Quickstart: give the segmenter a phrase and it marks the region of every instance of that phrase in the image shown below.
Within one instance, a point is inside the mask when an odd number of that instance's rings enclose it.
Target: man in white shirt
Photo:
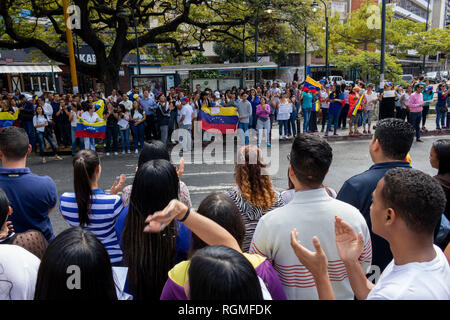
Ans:
[[[180,129],[184,129],[180,133],[179,139],[183,144],[183,151],[190,151],[192,147],[192,128],[193,110],[192,106],[188,103],[188,99],[184,96],[181,100],[181,105],[178,105],[178,116],[179,114],[178,124]]]
[[[293,183],[296,191],[293,200],[283,207],[275,209],[262,217],[259,221],[255,231],[249,252],[262,254],[271,260],[277,272],[286,295],[289,300],[304,300],[319,299],[311,273],[299,262],[293,250],[289,245],[289,232],[294,228],[298,229],[302,240],[309,246],[311,238],[316,234],[324,244],[324,250],[329,258],[328,267],[332,281],[332,285],[339,299],[353,300],[354,296],[349,280],[345,272],[344,264],[337,253],[334,231],[334,220],[337,213],[343,216],[357,230],[363,234],[364,244],[364,249],[359,256],[358,260],[364,270],[369,271],[371,263],[371,247],[370,234],[365,220],[358,210],[352,206],[329,196],[322,184],[332,162],[332,149],[322,137],[306,134],[295,138],[290,154],[289,177]]]
[[[132,108],[132,100],[131,102],[126,94],[123,94],[122,96],[122,100],[119,104],[120,106],[120,104],[124,106],[126,110],[130,112]]]
[[[370,214],[373,232],[386,239],[389,243],[393,255],[393,259],[383,272],[375,285],[365,278],[365,274],[356,260],[363,248],[361,237],[344,220],[336,216],[335,229],[337,250],[345,265],[346,272],[349,276],[352,288],[358,300],[450,300],[450,269],[449,264],[441,249],[433,244],[435,228],[440,221],[445,208],[446,200],[445,194],[437,181],[430,176],[418,170],[402,168],[396,168],[388,171],[378,184],[373,194],[373,201]],[[334,297],[326,267],[327,258],[321,247],[320,243],[317,239],[313,239],[316,252],[311,252],[296,241],[295,230],[291,236],[291,243],[299,259],[311,272],[317,286],[318,294],[321,299],[333,299]]]

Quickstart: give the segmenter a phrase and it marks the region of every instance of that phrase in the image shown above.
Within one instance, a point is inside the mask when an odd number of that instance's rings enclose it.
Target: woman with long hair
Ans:
[[[261,150],[253,145],[242,147],[239,151],[237,164],[235,166],[235,173],[234,173],[236,185],[225,192],[235,203],[239,209],[244,221],[246,229],[246,235],[244,240],[243,251],[248,252],[255,228],[260,218],[269,211],[284,205],[281,195],[273,189],[271,180],[269,175],[265,172],[266,164],[262,162]]]
[[[257,106],[256,113],[258,117],[257,119],[258,141],[257,143],[258,147],[260,146],[263,134],[264,133],[265,134],[267,147],[271,147],[270,140],[270,115],[271,109],[269,105],[268,105],[265,97],[261,97],[260,101],[262,102]]]
[[[34,298],[36,300],[90,300],[94,301],[113,300],[117,300],[116,288],[113,276],[113,272],[108,253],[102,244],[93,233],[82,229],[81,227],[67,229],[57,236],[49,245],[41,261],[38,273]],[[70,280],[71,274],[80,276],[72,282]]]
[[[435,109],[436,109],[436,129],[439,130],[444,129],[449,126],[449,124],[445,125],[446,119],[446,115],[448,111],[448,107],[446,105],[447,98],[450,92],[450,88],[446,90],[445,84],[441,82],[438,86],[437,93],[437,101]]]
[[[99,182],[102,170],[99,157],[95,151],[89,150],[81,150],[73,157],[74,179],[74,188],[75,192],[67,192],[63,193],[60,199],[60,212],[71,227],[75,227],[79,226],[87,230],[92,231],[103,244],[107,250],[111,260],[114,265],[120,265],[122,258],[122,254],[114,227],[115,221],[117,217],[123,209],[121,197],[116,194],[122,189],[125,180],[125,176],[121,175],[119,183],[115,182],[110,190],[110,194],[106,194],[103,190],[99,188]]]
[[[245,237],[245,227],[241,216],[239,210],[233,201],[225,193],[213,193],[206,197],[201,203],[198,209],[198,213],[212,220],[227,230],[235,239],[241,248]],[[253,254],[243,253],[243,255],[251,264],[258,275],[266,285],[265,285],[273,300],[285,300],[286,298],[276,271],[272,266],[269,260],[257,254]],[[184,290],[187,285],[187,277],[190,261],[184,261],[177,264],[174,268],[169,271],[169,277],[165,285],[161,296],[161,300],[188,300]],[[190,257],[194,256],[198,251],[208,245],[195,234],[192,237],[192,244],[190,253]]]
[[[81,118],[90,124],[94,124],[94,123],[102,121],[102,120],[95,110],[95,107],[93,103],[90,102],[85,104],[86,112],[82,113]],[[95,138],[84,137],[84,141],[85,145],[85,149],[89,149],[95,151]]]
[[[37,105],[36,110],[35,109],[36,114],[33,118],[33,124],[36,129],[36,133],[39,144],[40,155],[42,158],[42,163],[46,164],[46,160],[44,151],[45,143],[44,139],[48,141],[53,151],[55,160],[62,160],[62,158],[58,156],[56,146],[52,138],[52,130],[46,129],[46,127],[49,128],[50,122],[49,118],[44,113],[43,107],[41,105]]]
[[[13,214],[13,210],[5,193],[1,188],[0,191],[0,227],[1,225],[0,234],[0,244],[7,244],[20,246],[32,253],[40,259],[41,259],[46,249],[48,244],[43,234],[39,231],[33,230],[29,230],[25,232],[19,233],[15,233],[13,227],[12,222],[7,220],[10,215]]]
[[[129,138],[130,128],[129,122],[130,118],[130,113],[125,107],[123,104],[119,104],[118,109],[119,107],[119,119],[120,119],[118,123],[120,128],[119,133],[120,131],[120,135],[122,150],[122,154],[129,153],[127,154],[131,153],[130,148],[130,142]]]
[[[121,237],[125,264],[128,268],[128,291],[136,300],[159,300],[169,270],[176,264],[176,244],[177,226],[174,220],[165,228],[164,233],[142,233],[146,225],[145,221],[148,215],[165,208],[172,199],[177,199],[178,195],[179,181],[175,168],[166,160],[153,160],[143,164],[138,170],[133,183],[128,214],[123,232]]]
[[[170,104],[167,100],[166,96],[162,93],[159,97],[157,105],[156,113],[157,121],[161,136],[161,140],[164,145],[167,146],[168,132],[169,125],[170,119]]]

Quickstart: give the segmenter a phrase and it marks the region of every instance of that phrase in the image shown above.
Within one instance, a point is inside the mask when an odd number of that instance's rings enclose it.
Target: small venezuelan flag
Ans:
[[[353,116],[357,114],[357,112],[361,107],[361,105],[365,95],[365,90],[361,95],[356,104],[353,110],[352,116],[353,114]]]
[[[321,84],[313,79],[309,76],[308,75],[304,83],[303,90],[304,91],[309,91],[313,93],[320,91],[321,85]]]
[[[100,99],[94,102],[95,111],[99,116],[102,120],[103,119],[104,107],[104,100],[102,99]]]
[[[214,129],[219,130],[221,133],[226,134],[228,129],[230,133],[234,133],[236,131],[239,120],[237,110],[233,107],[220,107],[220,112],[212,114],[210,107],[204,105],[201,109],[199,114],[199,118],[202,122],[202,130]]]
[[[104,139],[106,135],[106,121],[103,121],[97,122],[93,124],[86,122],[83,118],[79,118],[77,123],[76,132],[76,137],[79,138],[95,138]]]
[[[8,127],[12,126],[14,122],[18,119],[18,116],[20,111],[18,108],[13,115],[9,112],[0,112],[0,128]]]

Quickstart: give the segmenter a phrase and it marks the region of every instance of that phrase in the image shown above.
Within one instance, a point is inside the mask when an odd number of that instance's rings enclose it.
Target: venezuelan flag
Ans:
[[[309,76],[308,75],[304,83],[303,90],[304,91],[309,91],[313,93],[320,91],[321,85],[321,84],[313,79]]]
[[[204,105],[201,109],[199,114],[199,118],[202,122],[202,129],[205,130],[212,129],[216,129],[225,134],[227,130],[232,130],[233,134],[236,131],[238,122],[239,120],[237,110],[233,107],[220,107],[220,112],[218,113],[212,114],[210,107]]]
[[[12,126],[14,122],[18,119],[18,116],[20,111],[18,108],[13,115],[9,112],[0,112],[0,128]]]
[[[95,138],[104,139],[106,135],[106,121],[97,122],[93,124],[87,122],[83,119],[82,118],[78,118],[78,120],[76,130],[76,137],[79,138]]]
[[[364,91],[358,100],[353,110],[352,114],[353,116],[357,114],[357,111],[361,108],[361,104],[363,100],[365,95],[365,91]]]
[[[94,102],[95,111],[99,116],[102,120],[103,119],[104,107],[104,100],[102,99],[100,99]]]

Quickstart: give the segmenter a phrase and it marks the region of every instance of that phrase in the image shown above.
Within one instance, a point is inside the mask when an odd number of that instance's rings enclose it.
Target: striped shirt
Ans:
[[[263,255],[270,260],[278,274],[288,300],[317,300],[318,296],[313,277],[307,268],[299,261],[290,245],[290,233],[295,227],[298,231],[300,243],[311,251],[315,251],[312,244],[312,237],[317,236],[328,259],[328,271],[332,286],[337,299],[353,300],[354,296],[344,263],[340,258],[337,250],[334,226],[335,215],[339,216],[354,229],[356,233],[362,232],[364,243],[364,248],[359,261],[365,273],[369,272],[372,257],[370,233],[364,218],[357,209],[343,202],[330,197],[324,188],[309,190],[295,192],[293,200],[283,207],[274,210],[261,217],[255,231],[249,252]]]
[[[83,229],[93,232],[106,248],[110,257],[111,263],[117,263],[122,261],[122,253],[114,227],[116,219],[122,210],[123,208],[121,197],[117,195],[106,194],[100,189],[93,189],[93,199],[91,207],[91,214],[89,215],[90,223],[88,226],[84,226]],[[65,192],[60,199],[60,211],[65,219],[71,227],[75,227],[79,226],[79,218],[77,204],[74,192]]]

